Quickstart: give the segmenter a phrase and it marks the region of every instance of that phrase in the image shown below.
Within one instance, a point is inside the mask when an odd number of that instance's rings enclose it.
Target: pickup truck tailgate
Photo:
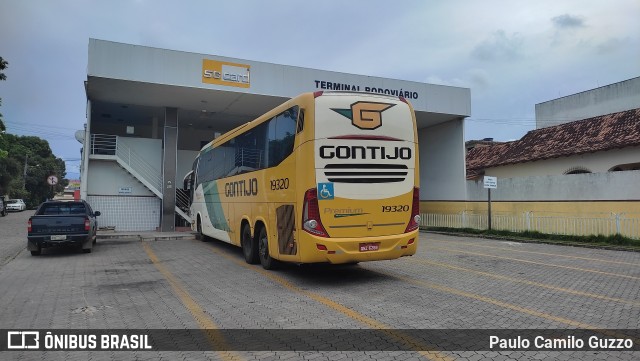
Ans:
[[[31,217],[31,230],[30,235],[70,234],[86,233],[85,224],[86,216],[65,216],[43,215]]]

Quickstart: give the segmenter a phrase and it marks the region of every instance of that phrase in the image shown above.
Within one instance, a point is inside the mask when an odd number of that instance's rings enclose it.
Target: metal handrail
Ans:
[[[141,156],[129,147],[125,142],[117,141],[116,150],[115,155],[119,158],[126,164],[132,168],[152,186],[159,192],[162,188],[162,179],[160,171],[152,166]]]
[[[181,210],[187,214],[189,214],[190,204],[190,199],[189,192],[179,188],[177,188],[176,191],[176,206],[181,209]]]

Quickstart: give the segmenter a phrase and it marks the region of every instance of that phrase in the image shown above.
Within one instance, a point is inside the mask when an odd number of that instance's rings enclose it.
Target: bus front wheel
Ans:
[[[260,228],[258,239],[259,253],[260,262],[263,268],[267,270],[271,270],[277,268],[278,264],[278,261],[272,258],[269,253],[268,244],[268,238],[265,226]]]
[[[248,264],[255,264],[259,262],[258,246],[258,242],[251,237],[251,231],[249,225],[245,224],[242,229],[241,237],[241,243],[243,252],[245,259]]]
[[[198,216],[197,223],[197,230],[196,239],[204,242],[205,240],[206,242],[206,237],[203,233],[202,231],[202,227],[201,222],[199,217]]]

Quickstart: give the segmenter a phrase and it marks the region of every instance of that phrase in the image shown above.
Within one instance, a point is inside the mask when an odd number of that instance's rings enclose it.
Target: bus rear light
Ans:
[[[303,213],[302,217],[303,229],[307,232],[314,235],[322,237],[329,237],[321,222],[316,188],[313,188],[306,191],[304,196]]]
[[[419,188],[414,187],[413,193],[412,210],[410,219],[405,231],[407,233],[415,230],[419,228],[421,218],[419,214]]]
[[[314,98],[317,98],[323,95],[323,91],[315,91],[313,94]]]

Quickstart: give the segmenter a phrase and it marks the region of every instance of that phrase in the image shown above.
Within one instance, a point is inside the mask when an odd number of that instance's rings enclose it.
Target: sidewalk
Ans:
[[[172,240],[191,240],[195,239],[195,233],[191,232],[166,232],[144,231],[126,231],[120,232],[109,230],[97,230],[97,239],[126,239],[137,238],[141,241],[149,241]]]

